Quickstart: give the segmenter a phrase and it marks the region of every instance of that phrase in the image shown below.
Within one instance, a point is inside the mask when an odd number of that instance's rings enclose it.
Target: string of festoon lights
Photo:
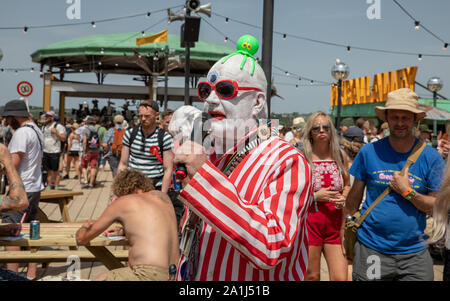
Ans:
[[[334,83],[314,79],[292,72],[282,68],[275,65],[272,65],[273,68],[278,70],[282,72],[281,74],[277,73],[273,73],[274,76],[281,76],[298,79],[298,83],[292,84],[294,83],[277,83],[277,85],[282,85],[295,87],[297,90],[299,87],[322,86],[332,86]],[[237,42],[230,38],[230,37],[208,21],[208,20],[201,16],[202,20],[222,36],[224,37],[224,42],[227,43],[229,41],[234,44]]]
[[[33,29],[43,29],[63,27],[79,26],[84,25],[90,25],[91,29],[96,29],[98,24],[116,21],[121,20],[144,17],[149,19],[151,15],[157,13],[161,12],[165,12],[169,9],[176,9],[185,5],[179,5],[177,6],[171,7],[152,11],[148,11],[134,14],[130,15],[120,16],[102,19],[82,22],[67,23],[59,24],[37,25],[16,26],[4,27],[0,27],[0,30],[22,30],[24,34],[28,33]]]
[[[414,21],[414,28],[417,32],[420,28],[422,28],[428,33],[438,40],[443,43],[442,51],[446,51],[448,47],[448,43],[430,30],[425,26],[418,20],[411,15],[404,7],[404,6],[400,4],[397,0],[393,0],[394,3],[410,18]]]
[[[439,57],[450,58],[450,55],[442,54],[438,54],[415,52],[408,52],[392,50],[363,47],[346,44],[327,41],[315,39],[286,32],[282,32],[273,30],[273,33],[279,36],[284,40],[291,38],[307,41],[324,45],[337,47],[345,49],[349,54],[353,50],[357,50],[388,54],[415,56],[420,62],[425,57]],[[257,29],[262,30],[262,27],[243,21],[232,18],[222,15],[218,13],[212,12],[213,15],[223,18],[225,21],[225,25],[232,21],[239,24],[248,26]],[[444,46],[441,50],[446,51],[449,44],[444,42]],[[436,37],[443,42],[443,40],[436,36]],[[418,28],[416,24],[416,29]]]
[[[122,19],[127,19],[145,15],[146,18],[150,18],[150,15],[165,11],[169,8],[149,12],[125,16],[104,19],[97,21],[92,21],[94,26],[97,22],[98,23],[114,21]],[[132,33],[131,35],[120,41],[117,41],[113,46],[123,42],[132,38],[139,36],[145,37],[145,33],[154,27],[166,21],[167,17],[166,16],[159,20],[155,23],[136,33]],[[29,72],[33,73],[37,68],[39,71],[39,67],[23,67],[19,68],[15,67],[0,67],[0,74],[5,73],[13,73],[17,75],[22,72]],[[83,24],[87,24],[87,22],[78,22],[80,23],[60,24],[49,25],[35,26],[30,26],[33,28],[49,28],[61,26],[74,26]],[[70,68],[71,64],[70,57],[60,63],[52,66],[52,68]],[[87,70],[91,63],[92,62],[88,62],[84,64],[77,62],[77,72],[81,73]],[[102,65],[104,63],[115,60],[115,58],[102,58],[93,63],[98,65]],[[16,29],[19,27],[0,27],[0,30],[12,29]],[[99,54],[100,56],[104,54],[104,49],[99,49]],[[183,5],[173,7],[169,7],[172,9],[183,7]],[[44,71],[40,71],[35,73],[42,75]],[[115,67],[119,67],[117,63]],[[92,27],[96,29],[96,26]]]

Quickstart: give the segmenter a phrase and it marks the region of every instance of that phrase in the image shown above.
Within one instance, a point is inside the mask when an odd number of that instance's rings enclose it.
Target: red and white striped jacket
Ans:
[[[230,280],[237,281],[244,280],[259,281],[282,280],[303,280],[306,271],[308,259],[308,244],[306,222],[307,209],[310,204],[312,196],[312,179],[311,170],[305,158],[293,147],[275,135],[253,149],[227,178],[210,160],[202,166],[181,193],[180,198],[189,208],[202,219],[202,229],[200,239],[200,250],[199,265],[195,280]],[[182,254],[178,267],[187,259]],[[182,280],[179,272],[176,279]]]

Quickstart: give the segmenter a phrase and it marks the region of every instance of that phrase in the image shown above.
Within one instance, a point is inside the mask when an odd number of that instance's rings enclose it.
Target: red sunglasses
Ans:
[[[249,91],[255,90],[258,91],[262,91],[261,89],[254,87],[240,87],[236,81],[232,80],[222,80],[211,86],[211,83],[205,81],[198,84],[197,88],[198,96],[200,100],[205,101],[209,96],[213,90],[214,90],[220,99],[228,100],[234,98],[240,90]]]

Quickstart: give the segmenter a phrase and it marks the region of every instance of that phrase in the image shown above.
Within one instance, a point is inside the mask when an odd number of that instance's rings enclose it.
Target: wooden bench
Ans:
[[[70,256],[78,256],[82,262],[95,262],[99,261],[90,251],[86,250],[40,250],[38,251],[28,250],[26,251],[0,251],[0,263],[22,263],[35,262],[39,263],[62,262],[66,262]],[[110,252],[118,259],[121,261],[128,261],[128,250],[111,250]]]

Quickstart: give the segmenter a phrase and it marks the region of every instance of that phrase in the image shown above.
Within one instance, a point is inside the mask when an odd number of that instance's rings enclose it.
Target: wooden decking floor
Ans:
[[[84,221],[87,219],[96,220],[108,206],[111,192],[112,174],[107,164],[104,170],[100,170],[97,179],[97,187],[89,189],[84,189],[78,184],[78,180],[73,179],[75,173],[73,168],[70,173],[70,179],[61,180],[60,185],[62,189],[81,191],[85,194],[79,196],[75,196],[69,205],[69,215],[73,221]],[[66,277],[68,270],[73,264],[73,261],[68,263],[50,263],[45,266],[38,264],[36,278],[39,279],[48,276],[55,276]],[[81,279],[90,280],[94,280],[103,273],[107,272],[107,268],[98,262],[81,262]],[[41,203],[39,207],[46,213],[50,219],[60,220],[61,216],[59,208],[56,204]],[[443,266],[442,262],[435,262],[434,267],[434,277],[435,281],[442,281],[443,273]],[[322,255],[321,266],[321,281],[328,281],[329,277],[327,263]],[[26,273],[27,268],[25,264],[21,264],[18,272]],[[349,266],[349,272],[351,277],[351,266]]]

